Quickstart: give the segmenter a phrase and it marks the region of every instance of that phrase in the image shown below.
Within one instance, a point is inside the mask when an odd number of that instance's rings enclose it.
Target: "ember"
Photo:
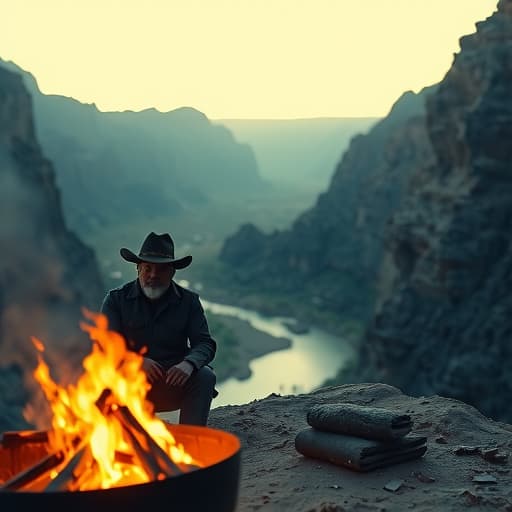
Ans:
[[[80,491],[81,496],[89,491],[119,488],[138,489],[138,496],[142,496],[140,489],[161,481],[168,491],[170,480],[179,480],[183,484],[183,477],[201,473],[215,471],[214,466],[229,466],[230,487],[237,493],[240,442],[234,435],[204,427],[168,424],[154,415],[152,404],[145,398],[150,386],[142,369],[142,355],[127,350],[124,338],[117,333],[109,330],[106,318],[102,315],[84,311],[91,324],[82,323],[81,327],[88,333],[93,343],[91,352],[83,361],[84,372],[74,386],[60,387],[51,379],[49,369],[42,356],[45,347],[38,339],[32,339],[37,349],[39,362],[34,375],[41,386],[52,409],[52,428],[47,431],[6,432],[3,436],[0,451],[0,505],[5,502],[7,495],[16,500],[15,495],[76,494],[68,491]],[[219,510],[230,510],[234,503],[232,491],[230,505]],[[9,501],[11,505],[22,501]],[[132,495],[129,491],[120,496]]]

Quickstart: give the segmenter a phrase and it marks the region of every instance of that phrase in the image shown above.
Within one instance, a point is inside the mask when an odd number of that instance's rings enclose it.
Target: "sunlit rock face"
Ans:
[[[99,308],[104,289],[93,251],[82,243],[66,226],[61,209],[60,194],[56,187],[52,164],[42,153],[34,132],[31,100],[19,76],[0,67],[0,245],[1,249],[0,274],[0,431],[24,423],[21,417],[21,408],[30,396],[30,373],[35,367],[35,348],[31,341],[32,336],[39,338],[46,346],[49,356],[62,357],[62,362],[57,366],[63,375],[69,375],[90,349],[87,337],[79,328],[83,306],[95,311]]]
[[[385,273],[376,315],[364,343],[359,369],[366,377],[397,385],[409,393],[420,394],[436,393],[456,398],[476,406],[484,413],[495,418],[511,420],[512,412],[509,403],[512,390],[511,368],[512,304],[512,142],[512,1],[501,1],[497,11],[485,21],[477,23],[477,33],[461,38],[461,52],[455,56],[453,64],[436,92],[427,99],[427,130],[436,159],[422,167],[412,178],[408,197],[392,221],[386,237],[387,250],[384,260]]]

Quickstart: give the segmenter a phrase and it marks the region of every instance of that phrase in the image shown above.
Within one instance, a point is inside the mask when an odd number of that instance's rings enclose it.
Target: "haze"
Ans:
[[[16,0],[0,0],[0,10],[3,19],[0,34],[0,58],[12,61],[35,76],[43,93],[70,96],[86,103],[94,103],[103,111],[140,110],[153,107],[163,112],[190,105],[213,119],[236,118],[380,117],[386,115],[394,102],[406,90],[417,91],[442,79],[459,49],[459,37],[475,32],[475,23],[490,16],[497,6],[497,0],[161,0],[142,1],[130,0]]]

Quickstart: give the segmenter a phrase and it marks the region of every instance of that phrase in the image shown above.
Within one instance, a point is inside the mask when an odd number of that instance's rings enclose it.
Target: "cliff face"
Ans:
[[[378,310],[364,342],[359,371],[368,377],[397,385],[409,393],[426,394],[434,392],[457,398],[475,405],[488,416],[512,420],[509,403],[512,387],[511,372],[512,298],[510,291],[512,284],[512,104],[510,93],[512,78],[512,1],[502,0],[496,13],[477,25],[477,33],[461,38],[461,51],[435,94],[427,101],[427,127],[435,158],[433,164],[425,165],[412,177],[409,195],[389,226],[385,259],[386,279],[382,284]]]
[[[50,359],[53,349],[63,356],[66,366],[59,367],[63,373],[71,369],[90,349],[87,337],[81,335],[79,323],[82,318],[81,308],[85,307],[95,311],[99,308],[104,290],[94,253],[66,228],[61,208],[60,195],[55,183],[55,174],[51,163],[42,153],[34,132],[31,99],[19,76],[0,67],[0,216],[1,220],[0,237],[2,254],[0,265],[0,429],[12,428],[21,422],[21,408],[28,399],[28,390],[24,385],[23,371],[31,372],[35,367],[35,349],[31,342],[31,335],[39,338],[47,347]]]
[[[376,292],[375,285],[383,248],[382,233],[388,217],[399,207],[409,177],[420,164],[433,158],[426,134],[424,111],[424,100],[435,88],[427,88],[419,94],[405,93],[396,103],[388,116],[373,127],[367,134],[354,137],[334,172],[328,190],[320,195],[315,206],[298,217],[289,230],[265,235],[252,225],[245,225],[225,241],[220,256],[221,260],[230,265],[229,276],[233,278],[234,286],[269,293],[286,295],[283,304],[297,302],[332,313],[363,320],[369,318]]]

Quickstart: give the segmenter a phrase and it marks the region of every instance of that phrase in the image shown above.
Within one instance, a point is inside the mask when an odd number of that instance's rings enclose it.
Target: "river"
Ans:
[[[353,350],[349,342],[313,326],[304,334],[296,334],[288,329],[285,324],[290,318],[263,316],[257,312],[233,306],[219,304],[202,299],[205,310],[218,314],[234,316],[247,321],[255,328],[276,337],[285,337],[292,341],[290,348],[272,352],[250,362],[251,376],[246,380],[229,379],[218,384],[219,395],[212,404],[212,408],[225,405],[239,405],[263,398],[272,393],[284,395],[310,392],[323,383],[326,379],[334,376],[352,354]]]

